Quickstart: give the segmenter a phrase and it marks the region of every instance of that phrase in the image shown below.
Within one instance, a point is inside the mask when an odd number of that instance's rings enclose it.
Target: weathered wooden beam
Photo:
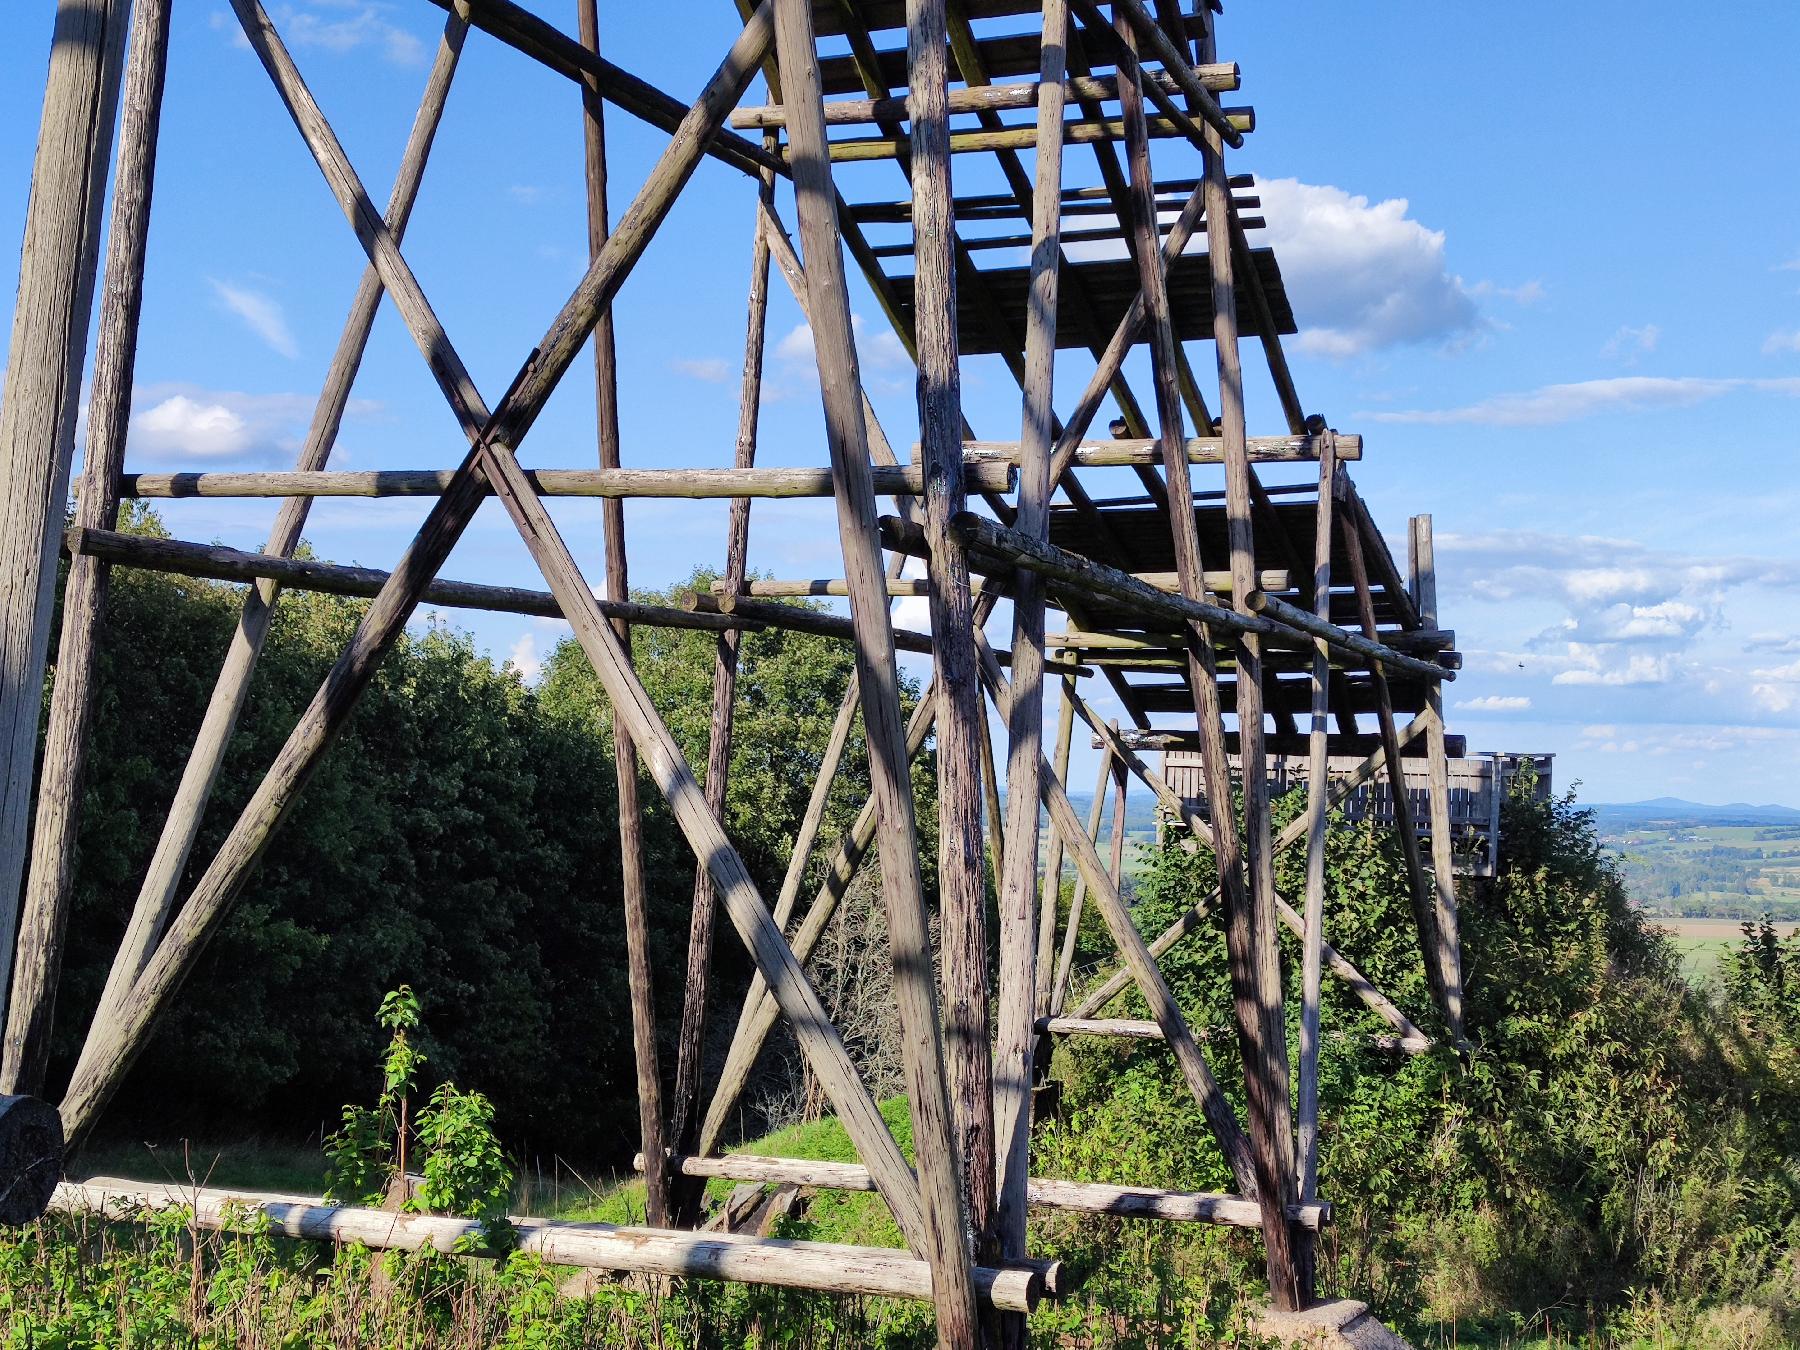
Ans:
[[[1196,111],[1225,143],[1235,148],[1241,148],[1242,137],[1227,116],[1227,110],[1220,109],[1187,57],[1142,5],[1140,0],[1115,0],[1115,14],[1129,20],[1130,25],[1147,43],[1151,52],[1196,106]],[[1209,15],[1202,18],[1210,30]]]
[[[1225,1195],[1035,1177],[1027,1181],[1027,1205],[1036,1209],[1184,1222],[1199,1222],[1251,1227],[1260,1225],[1260,1210],[1254,1201]],[[874,1189],[866,1168],[858,1164],[814,1161],[734,1153],[715,1157],[680,1157],[671,1159],[671,1165],[689,1175],[838,1190],[869,1191]],[[1331,1206],[1317,1201],[1292,1207],[1292,1221],[1314,1229],[1331,1220]],[[641,1169],[641,1156],[633,1164]]]
[[[721,1232],[700,1234],[669,1229],[517,1218],[518,1250],[549,1265],[684,1278],[714,1279],[843,1294],[928,1300],[931,1296],[930,1266],[898,1250],[769,1238]],[[208,1231],[267,1231],[284,1236],[339,1245],[354,1243],[376,1250],[460,1252],[472,1241],[480,1254],[501,1254],[484,1246],[479,1220],[330,1205],[319,1198],[99,1178],[83,1183],[59,1184],[51,1208],[67,1215],[130,1219],[143,1211],[178,1207],[191,1211],[194,1225]],[[1030,1311],[1042,1295],[1043,1273],[1023,1266],[975,1271],[974,1283],[982,1301],[1007,1310]]]
[[[1153,1021],[1134,1019],[1098,1019],[1067,1017],[1047,1017],[1039,1019],[1039,1029],[1047,1035],[1109,1037],[1124,1039],[1163,1039],[1162,1029]],[[1422,1036],[1409,1037],[1377,1035],[1367,1039],[1367,1044],[1377,1050],[1412,1055],[1425,1053],[1432,1048],[1432,1041]],[[1304,1201],[1288,1205],[1290,1220],[1310,1202]]]
[[[526,433],[692,175],[708,141],[747,85],[773,36],[768,0],[744,28],[590,268],[520,372],[491,419],[393,239],[255,0],[233,0],[253,47],[269,69],[337,196],[473,445],[463,470],[436,504],[306,710],[119,1010],[91,1029],[61,1108],[72,1141],[84,1137],[144,1045],[155,1022],[197,960],[321,759],[344,726],[386,652],[398,638],[429,583],[478,509],[485,494],[481,442],[505,434],[514,443]]]
[[[270,627],[281,587],[272,575],[249,570],[251,554],[229,560],[243,570],[217,579],[252,581],[176,789],[107,978],[95,1023],[112,1017],[149,960],[177,901],[177,894]],[[297,460],[300,472],[322,470],[332,451],[384,289],[379,270],[372,262],[364,271],[347,314]],[[447,20],[395,180],[384,220],[397,241],[403,237],[459,59],[467,26],[454,12]],[[275,559],[290,559],[298,546],[311,504],[303,498],[283,502],[262,552]],[[353,579],[373,582],[373,589],[339,592],[374,595],[386,574]],[[95,549],[123,544],[91,537],[83,547]],[[221,564],[228,556],[212,549],[210,561]]]
[[[669,1226],[674,1216],[670,1180],[662,1161],[665,1155],[662,1087],[649,933],[649,907],[636,747],[627,720],[614,717],[612,727],[631,1024],[641,1147],[655,1160],[646,1175],[646,1216],[651,1226]],[[589,70],[581,83],[585,197],[590,263],[602,253],[611,230],[607,196],[608,168],[603,99],[599,78]],[[598,465],[602,472],[622,467],[615,320],[610,306],[597,318],[593,341]],[[602,503],[602,539],[607,597],[614,602],[629,601],[630,592],[622,500],[611,498]],[[599,34],[596,0],[576,0],[580,48],[598,58]],[[611,631],[629,664],[631,647],[629,626],[613,618]]]
[[[392,574],[383,570],[237,550],[226,547],[71,526],[63,539],[70,557],[85,556],[116,565],[235,583],[276,582],[285,588],[369,599],[378,595]],[[424,604],[562,619],[562,608],[551,592],[454,581],[432,581],[421,596]],[[652,626],[720,632],[731,629],[762,627],[756,619],[631,602],[601,601],[606,617]]]
[[[976,130],[952,133],[949,150],[951,154],[986,153],[998,150],[1031,148],[1036,142],[1036,129],[1026,127],[995,130]],[[843,138],[829,142],[832,162],[859,162],[900,158],[906,142],[889,137]],[[1064,121],[1061,133],[1065,144],[1088,144],[1117,141],[1124,137],[1124,126],[1119,119],[1083,120]],[[1184,129],[1166,117],[1149,120],[1148,135],[1157,139],[1184,136]],[[1254,131],[1255,121],[1253,108],[1231,108],[1226,110],[1232,127],[1240,133]]]
[[[947,105],[950,115],[1042,107],[1043,79],[1039,80],[959,88],[948,91]],[[827,124],[833,126],[905,120],[908,116],[907,99],[901,95],[876,98],[831,100],[824,105]],[[1117,76],[1072,76],[1065,81],[1056,119],[1060,121],[1062,99],[1113,100],[1117,98]],[[786,113],[781,104],[741,108],[732,114],[731,125],[739,129],[769,129],[786,127]],[[1241,73],[1236,63],[1208,65],[1197,72],[1209,90],[1230,93],[1241,86]],[[1179,87],[1172,76],[1152,71],[1151,76],[1168,92],[1176,92]]]
[[[690,922],[688,959],[670,1132],[676,1152],[692,1152],[701,1126],[702,1058],[704,1050],[716,905],[709,873],[704,866],[696,868]],[[752,265],[734,467],[750,469],[756,452],[767,322],[770,250],[760,208],[752,217]],[[733,734],[733,717],[739,650],[736,635],[721,634],[715,652],[705,788],[709,806],[724,820]],[[749,531],[749,500],[733,502],[728,526],[725,574],[714,586],[732,597],[744,591]],[[679,1188],[684,1219],[695,1215],[704,1189],[689,1182]],[[758,190],[761,202],[773,201],[774,177],[766,174]],[[778,915],[774,921],[784,929],[785,918]]]
[[[1006,1256],[1024,1255],[1027,1232],[1026,1215],[1039,950],[1033,907],[1038,891],[1040,773],[1045,771],[1042,745],[1045,608],[1044,586],[1035,574],[1026,574],[1014,580],[1012,702],[1007,724],[1008,797],[1005,830],[1009,866],[998,878],[1000,935],[994,1114],[997,1138],[998,1226]],[[1034,103],[1037,115],[1028,311],[1020,446],[1021,486],[1014,528],[1027,537],[1047,541],[1051,493],[1050,456],[1054,438],[1054,370],[1061,257],[1062,120],[1068,15],[1064,0],[1045,0],[1042,16],[1042,65]],[[1063,768],[1067,766],[1067,736],[1058,745]],[[1054,894],[1049,923],[1054,934]]]
[[[1442,691],[1438,686],[1428,686],[1426,705],[1433,885],[1438,946],[1435,956],[1442,970],[1452,1037],[1461,1042],[1463,1001],[1460,935],[1452,844],[1447,757],[1449,739],[1445,733]],[[1416,590],[1415,599],[1422,622],[1434,628],[1439,619],[1431,516],[1414,516],[1409,523],[1410,569]]]
[[[17,899],[25,876],[36,750],[56,574],[55,553],[71,464],[129,7],[128,0],[68,0],[57,6],[26,218],[9,352],[0,399],[0,484],[9,508],[0,514],[0,1007],[7,1007],[17,934]]]
[[[1155,439],[1137,438],[1067,441],[1066,433],[1058,448],[1069,452],[1069,463],[1083,467],[1124,467],[1161,464],[1161,444]],[[1246,453],[1253,463],[1285,463],[1317,461],[1320,439],[1308,434],[1247,438]],[[1183,441],[1189,464],[1224,463],[1224,439],[1216,436],[1200,436]],[[977,441],[964,444],[967,458],[988,457],[1018,463],[1021,455],[1018,443]],[[1347,435],[1341,438],[1339,459],[1361,459],[1362,437]]]
[[[453,11],[465,5],[470,24],[572,81],[597,89],[603,98],[635,117],[672,134],[678,132],[689,109],[680,100],[609,61],[511,0],[430,0],[440,8]],[[722,131],[711,137],[703,152],[754,177],[769,170],[785,176],[787,165],[764,147],[731,132]]]
[[[55,677],[44,739],[43,762],[18,939],[0,1075],[0,1094],[40,1093],[49,1051],[70,899],[98,649],[106,609],[107,568],[94,559],[72,559],[65,588]],[[166,69],[169,0],[140,0],[134,11],[128,52],[112,213],[83,467],[84,491],[75,511],[79,525],[111,529],[117,522],[118,489],[130,405],[161,104]]]
[[[922,1220],[912,1240],[930,1262],[941,1345],[973,1348],[980,1340],[966,1241],[968,1217],[957,1172],[961,1149],[953,1138],[928,919],[919,869],[907,755],[881,560],[860,381],[845,278],[809,0],[775,0],[778,60],[789,118],[790,152],[826,427],[837,490],[839,533],[854,620],[864,723],[882,841],[879,849],[917,1159]]]
[[[1034,1007],[1038,1016],[1047,1015],[1051,1010],[1056,968],[1052,958],[1056,948],[1058,919],[1060,910],[1063,848],[1060,838],[1052,830],[1045,846],[1046,859],[1039,900],[1036,970],[1036,995]],[[1076,676],[1065,672],[1060,680],[1058,722],[1051,770],[1067,789],[1074,720],[1073,700]],[[1042,1064],[1036,1047],[1034,1051],[1034,1067]]]
[[[1078,873],[1071,899],[1069,917],[1064,930],[1064,938],[1055,969],[1051,995],[1047,1015],[1059,1015],[1065,1004],[1072,977],[1087,889],[1086,877]],[[1086,825],[1088,838],[1097,846],[1102,824],[1108,787],[1116,785],[1111,754],[1106,754],[1100,761]]]
[[[1319,1146],[1319,1051],[1326,852],[1329,808],[1330,654],[1324,639],[1318,639],[1313,658],[1307,805],[1306,853],[1301,972],[1298,1092],[1296,1111],[1296,1194],[1302,1201],[1316,1196]],[[1320,487],[1316,504],[1313,597],[1315,615],[1330,620],[1334,484],[1337,468],[1328,432],[1320,462]],[[1302,1237],[1296,1247],[1304,1285],[1313,1283],[1317,1258],[1310,1239]]]
[[[1427,882],[1405,780],[1387,677],[1377,662],[1370,665],[1376,695],[1378,723],[1384,746],[1385,767],[1392,790],[1395,830],[1400,836],[1408,873],[1409,893],[1417,926],[1422,960],[1433,997],[1455,1041],[1462,1043],[1460,998],[1453,1001],[1453,990],[1446,964],[1442,959],[1443,943],[1437,928],[1436,890]],[[1353,512],[1341,533],[1366,634],[1375,627],[1373,600],[1360,530]],[[1339,503],[1347,502],[1350,491],[1347,474],[1340,468],[1337,479]]]
[[[527,474],[542,496],[614,499],[651,498],[690,500],[829,497],[832,493],[830,468],[630,469],[605,467],[597,470],[534,470]],[[121,495],[129,498],[398,497],[442,495],[455,470],[420,470],[141,473],[123,475]],[[923,491],[924,471],[919,465],[875,467],[873,473],[878,493],[918,495]],[[1016,477],[1010,465],[987,456],[973,456],[968,477],[981,491],[1012,492]]]
[[[1133,750],[1196,753],[1202,748],[1196,732],[1145,731],[1126,729],[1120,733],[1121,742]],[[1350,757],[1362,759],[1372,754],[1379,759],[1385,753],[1379,733],[1361,733],[1351,736],[1333,732],[1328,739],[1328,755],[1335,759]],[[1267,735],[1264,742],[1271,756],[1295,757],[1311,755],[1311,735]],[[1425,759],[1428,749],[1419,738],[1403,745],[1403,756],[1415,759]],[[1460,757],[1466,749],[1466,737],[1452,736],[1445,739],[1453,757]],[[1227,733],[1226,744],[1229,754],[1239,754],[1237,733]],[[1104,742],[1097,736],[1090,738],[1093,749],[1102,748]]]

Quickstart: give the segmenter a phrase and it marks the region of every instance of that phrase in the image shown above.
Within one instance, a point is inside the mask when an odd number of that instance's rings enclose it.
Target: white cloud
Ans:
[[[526,206],[534,206],[540,203],[545,195],[545,190],[541,186],[525,184],[512,184],[505,191],[515,200]]]
[[[1789,653],[1800,653],[1800,635],[1787,635],[1775,633],[1759,633],[1751,636],[1745,643],[1746,650],[1760,650],[1784,654]]]
[[[1600,354],[1603,358],[1620,361],[1627,365],[1635,365],[1639,358],[1654,351],[1660,342],[1661,330],[1656,324],[1645,324],[1640,326],[1623,325],[1601,347]]]
[[[869,386],[896,391],[906,384],[901,374],[910,375],[914,365],[896,334],[884,325],[878,328],[859,314],[852,314],[852,324],[860,371]],[[765,399],[790,397],[802,387],[816,386],[817,374],[814,336],[809,324],[803,321],[783,336],[775,346],[775,356],[784,368],[779,379],[765,384]]]
[[[415,66],[424,62],[425,46],[419,38],[387,17],[395,10],[391,4],[358,0],[308,0],[302,5],[282,5],[274,8],[273,17],[288,47],[295,49],[310,49],[341,55],[366,47],[378,50],[385,60],[397,65]]]
[[[221,404],[200,402],[178,393],[131,418],[130,438],[134,446],[182,457],[207,459],[237,457],[250,449],[254,441],[246,418]]]
[[[516,671],[526,684],[536,683],[542,671],[543,661],[537,649],[534,633],[526,632],[518,638],[510,650],[506,664]]]
[[[1509,696],[1487,695],[1469,699],[1460,700],[1454,705],[1457,710],[1472,712],[1522,712],[1530,709],[1533,701],[1527,696]]]
[[[1760,392],[1800,398],[1800,378],[1772,379],[1631,376],[1549,385],[1531,391],[1502,394],[1463,407],[1446,409],[1362,412],[1364,419],[1377,422],[1424,425],[1478,424],[1497,426],[1551,425],[1606,413],[1630,412],[1692,405],[1738,391]]]
[[[1552,685],[1620,687],[1665,684],[1673,677],[1673,661],[1668,657],[1638,652],[1629,654],[1621,661],[1616,650],[1604,645],[1569,642],[1566,653],[1572,665],[1552,678]]]
[[[1447,267],[1444,232],[1431,230],[1408,216],[1409,202],[1400,197],[1376,203],[1333,186],[1310,185],[1293,179],[1259,179],[1257,186],[1267,221],[1266,236],[1276,252],[1301,330],[1297,343],[1303,351],[1339,359],[1394,345],[1455,343],[1477,333],[1484,324],[1470,289]]]
[[[209,279],[219,301],[227,310],[235,315],[272,349],[284,357],[295,359],[299,354],[297,345],[288,327],[282,308],[276,300],[258,291],[215,279]]]
[[[671,368],[678,373],[708,383],[723,384],[729,380],[732,372],[729,364],[721,358],[707,357],[703,358],[677,358],[670,362]]]
[[[314,396],[288,393],[251,394],[240,391],[206,389],[183,383],[156,383],[137,389],[127,437],[133,468],[162,469],[188,462],[210,467],[229,461],[274,465],[292,461],[303,441],[316,401]],[[366,418],[378,412],[381,404],[367,399],[352,399],[346,411],[348,419]]]
[[[1800,329],[1775,331],[1763,343],[1762,350],[1765,355],[1792,354],[1800,354]]]

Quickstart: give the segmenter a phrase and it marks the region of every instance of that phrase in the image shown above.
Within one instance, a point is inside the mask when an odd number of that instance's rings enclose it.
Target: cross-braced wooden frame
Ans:
[[[1126,0],[737,0],[745,27],[691,107],[604,60],[594,0],[576,0],[578,38],[506,0],[453,0],[386,214],[378,211],[259,0],[230,0],[245,34],[369,257],[295,470],[287,474],[122,474],[171,0],[79,0],[95,42],[53,58],[45,116],[86,118],[80,144],[45,139],[32,211],[52,242],[26,258],[20,294],[63,294],[45,338],[15,344],[0,432],[9,489],[57,489],[65,479],[104,176],[122,69],[123,110],[90,421],[34,836],[0,812],[0,884],[23,882],[0,1091],[41,1091],[67,908],[93,666],[109,566],[134,565],[254,582],[59,1114],[71,1143],[86,1137],[421,600],[566,617],[614,707],[626,929],[649,1230],[543,1225],[526,1235],[554,1260],[931,1298],[944,1344],[1022,1343],[1023,1313],[1058,1277],[1026,1248],[1028,1210],[1050,1207],[1259,1227],[1277,1306],[1312,1297],[1312,1238],[1329,1213],[1317,1194],[1321,978],[1327,969],[1391,1028],[1394,1049],[1419,1050],[1430,1038],[1323,938],[1325,818],[1333,803],[1422,743],[1431,768],[1429,869],[1404,791],[1393,794],[1436,1023],[1461,1046],[1461,993],[1440,685],[1458,664],[1437,614],[1429,516],[1412,520],[1408,583],[1348,478],[1362,443],[1304,411],[1280,344],[1293,322],[1271,253],[1250,247],[1254,180],[1226,172],[1254,116],[1217,100],[1240,76],[1217,56],[1213,9]],[[492,409],[478,391],[400,249],[469,27],[475,26],[578,84],[584,121],[591,257],[586,274]],[[734,468],[624,468],[610,306],[704,155],[755,179],[749,315]],[[1163,1039],[1232,1169],[1237,1196],[1198,1195],[1029,1176],[1032,1105],[1052,1037],[1092,1033]],[[775,624],[851,639],[857,662],[775,904],[767,903],[723,827],[739,635]],[[215,855],[182,897],[190,853],[283,585],[370,596],[363,620]],[[881,866],[917,1167],[902,1156],[806,975],[805,964],[871,847]],[[391,297],[469,442],[455,470],[358,474],[324,470],[382,295]],[[851,1252],[692,1232],[707,1176],[879,1190],[905,1237],[908,1253]],[[759,1053],[783,1017],[857,1147],[857,1166],[718,1155]],[[664,798],[698,860],[677,1058],[670,1076],[658,1062],[641,851],[640,766]],[[622,501],[634,495],[732,499],[723,578],[677,610],[630,603]],[[829,468],[755,467],[771,262],[815,333]],[[1220,886],[1154,940],[1138,932],[1122,886],[1124,799],[1133,777],[1215,853]],[[704,787],[630,665],[631,622],[698,628],[718,634]],[[1157,965],[1220,905],[1246,1083],[1240,1121]],[[293,558],[312,496],[405,494],[437,499],[403,558],[387,574]],[[114,529],[121,496],[284,496],[262,554],[127,537]],[[903,465],[862,387],[844,258],[848,252],[919,368],[917,460]],[[753,497],[832,496],[844,565],[841,579],[751,582],[746,567]],[[590,336],[594,337],[599,469],[528,472],[518,447]],[[49,519],[17,527],[40,561],[0,586],[33,642],[2,651],[1,743],[34,711],[44,660]],[[498,496],[544,576],[548,592],[440,581],[437,572],[486,496]],[[717,910],[749,949],[756,970],[710,1098],[702,1061]],[[1018,440],[979,442],[963,416],[959,363],[969,351],[998,353],[1023,391]],[[617,223],[607,215],[606,103],[669,131],[669,144]],[[860,714],[873,789],[804,909],[800,889],[821,846],[826,797]],[[604,498],[605,599],[588,584],[545,503],[563,493]],[[936,732],[941,883],[934,905],[921,884],[909,764]],[[1139,754],[1181,718],[1204,757],[1206,807],[1179,795]],[[1286,434],[1248,436],[1240,345],[1246,333],[1262,344]],[[1114,939],[1121,969],[1072,996],[1074,935],[1091,904]],[[1306,744],[1308,813],[1273,833],[1267,760]],[[892,159],[911,185],[902,201],[845,201],[833,165]],[[1102,752],[1099,791],[1084,823],[1064,787],[1077,720]],[[1301,1002],[1297,1087],[1291,1082],[1278,929],[1300,938]],[[298,1232],[365,1236],[358,1213],[263,1196]],[[1064,418],[1055,415],[1056,351],[1087,349],[1096,366]],[[956,197],[951,166],[963,154],[992,154],[1007,191]],[[900,648],[930,653],[934,677],[909,720],[903,716],[895,659]],[[1276,892],[1273,857],[1305,838],[1308,871],[1299,908]],[[1144,496],[1096,501],[1077,470],[1130,468]],[[1099,669],[1135,724],[1129,733],[1101,718],[1078,684]],[[1331,751],[1362,742],[1357,716],[1374,716],[1379,744],[1349,776],[1327,774]],[[895,630],[889,603],[907,593],[929,600],[930,634]],[[1265,489],[1258,464],[1317,463],[1317,485]],[[1213,341],[1218,413],[1212,413],[1184,345]],[[1134,347],[1146,346],[1155,397],[1147,413],[1123,375]],[[1150,148],[1171,139],[1199,174],[1158,181]],[[1089,148],[1101,183],[1065,186],[1065,145]],[[849,618],[772,603],[794,594],[844,595]],[[0,765],[8,803],[31,787],[32,765],[14,753]],[[986,932],[984,802],[999,904],[997,934]],[[984,631],[1002,597],[1013,615],[1005,663]],[[1003,817],[985,698],[1006,728]],[[1149,1022],[1099,1016],[1130,987],[1149,1005]],[[1055,742],[1043,745],[1046,678],[1062,695]],[[1110,867],[1097,848],[1108,784],[1116,817]],[[1026,235],[967,234],[968,222],[1028,220]],[[799,247],[778,213],[777,180],[791,180]],[[1087,435],[1109,395],[1122,415],[1110,440]],[[1222,465],[1224,492],[1194,491],[1192,465]],[[1025,250],[1024,268],[981,267],[978,255]],[[1078,875],[1072,909],[1060,917],[1064,856]],[[872,245],[863,226],[907,228],[901,244]],[[759,72],[771,103],[738,107]],[[905,29],[905,49],[881,50],[875,34]],[[394,1245],[441,1239],[425,1222]],[[1118,261],[1070,252],[1104,241]]]

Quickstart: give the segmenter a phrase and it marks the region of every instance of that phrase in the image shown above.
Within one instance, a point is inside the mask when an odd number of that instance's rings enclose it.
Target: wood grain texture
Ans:
[[[0,480],[7,506],[0,514],[0,898],[0,1007],[7,1006],[19,915],[16,906],[26,869],[36,750],[53,601],[57,539],[65,506],[95,280],[101,223],[130,0],[65,0],[57,8],[21,254],[4,387],[0,392]]]
[[[36,1094],[41,1091],[53,1026],[81,806],[98,643],[103,629],[107,587],[107,566],[93,559],[72,559],[65,586],[55,679],[47,722],[29,868],[22,905],[0,1076],[0,1094]],[[118,492],[130,406],[168,37],[168,0],[141,0],[134,12],[127,56],[118,156],[83,467],[83,490],[75,512],[78,525],[110,529],[116,524]]]

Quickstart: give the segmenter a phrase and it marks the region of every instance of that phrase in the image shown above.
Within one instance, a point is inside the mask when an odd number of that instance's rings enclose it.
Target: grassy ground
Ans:
[[[1653,916],[1654,923],[1671,931],[1673,944],[1681,954],[1684,972],[1694,983],[1702,983],[1713,977],[1725,952],[1744,940],[1740,920],[1681,918]],[[1776,923],[1776,928],[1784,936],[1800,928],[1797,923]]]

